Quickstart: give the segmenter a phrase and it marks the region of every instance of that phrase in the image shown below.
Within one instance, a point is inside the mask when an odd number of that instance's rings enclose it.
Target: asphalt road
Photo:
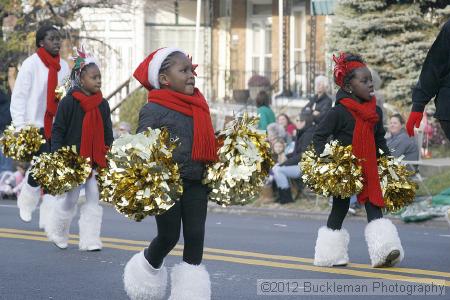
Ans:
[[[406,254],[404,260],[398,268],[384,269],[374,269],[370,267],[367,249],[364,239],[365,221],[349,218],[344,224],[350,234],[349,256],[352,264],[342,268],[321,268],[313,266],[312,261],[317,230],[325,221],[306,218],[297,218],[209,213],[207,221],[207,233],[205,245],[204,262],[211,275],[213,299],[299,299],[298,293],[306,288],[303,281],[320,279],[325,283],[346,279],[359,284],[362,279],[368,285],[378,281],[392,289],[382,295],[384,299],[450,299],[450,231],[448,227],[397,224]],[[72,223],[72,243],[67,250],[60,250],[47,241],[44,234],[38,228],[37,211],[31,224],[19,221],[17,208],[14,201],[0,201],[0,299],[127,299],[122,282],[123,268],[130,257],[148,244],[155,234],[156,225],[153,218],[148,218],[140,223],[129,220],[109,207],[105,207],[102,231],[104,250],[92,253],[80,252],[77,247],[78,231],[77,220]],[[445,296],[394,296],[391,283],[392,278],[399,285],[405,286],[420,285],[431,281],[445,285]],[[182,238],[179,244],[166,259],[166,265],[170,267],[181,261]],[[266,279],[273,292],[270,296],[257,294],[257,279]],[[348,299],[340,292],[333,292],[333,296],[302,296],[301,299]],[[281,279],[290,280],[291,296],[281,296],[281,290],[287,291],[287,283],[279,283]],[[380,296],[352,296],[351,299],[380,299]]]

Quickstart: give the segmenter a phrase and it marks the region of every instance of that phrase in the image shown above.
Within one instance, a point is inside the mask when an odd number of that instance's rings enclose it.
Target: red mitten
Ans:
[[[419,127],[423,116],[423,112],[411,112],[409,116],[408,120],[406,124],[406,130],[408,134],[410,137],[414,136],[414,127],[418,128]]]

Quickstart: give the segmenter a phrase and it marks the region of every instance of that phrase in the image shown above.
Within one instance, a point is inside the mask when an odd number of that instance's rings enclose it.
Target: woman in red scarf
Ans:
[[[99,167],[106,167],[106,151],[113,141],[112,125],[109,105],[107,101],[103,99],[101,91],[101,76],[96,59],[78,50],[78,56],[71,74],[72,88],[59,104],[52,130],[52,152],[64,146],[71,146],[75,145],[79,154],[84,157],[89,158],[94,168]],[[80,237],[79,244],[79,250],[90,251],[101,250],[102,246],[100,238],[100,233],[102,218],[102,208],[99,204],[99,192],[94,171],[84,185],[75,188],[59,198],[50,216],[46,229],[47,236],[57,247],[64,249],[68,247],[69,230],[72,219],[76,212],[76,207],[81,189],[85,187],[86,202],[80,207],[79,233]]]
[[[364,185],[362,192],[357,195],[358,201],[365,206],[367,214],[368,224],[365,229],[365,235],[371,260],[372,267],[390,267],[403,260],[404,253],[395,225],[388,219],[383,218],[382,211],[384,204],[378,173],[377,158],[381,150],[385,155],[390,153],[384,137],[385,133],[382,120],[382,111],[376,104],[371,74],[361,57],[357,55],[341,53],[339,57],[335,57],[334,80],[340,88],[336,95],[336,104],[328,113],[325,121],[320,124],[313,138],[313,142],[317,153],[322,153],[327,140],[331,136],[333,140],[338,140],[341,145],[352,145],[353,152],[362,162]],[[350,198],[344,199],[333,197],[333,206],[326,225],[319,229],[315,250],[314,264],[320,266],[329,266],[346,265],[349,261],[347,250],[349,241],[349,235],[346,229],[341,227],[349,208]]]
[[[168,128],[172,139],[178,139],[179,145],[173,152],[173,157],[180,167],[180,171],[183,182],[183,194],[173,207],[163,214],[155,217],[158,231],[157,235],[146,249],[133,256],[127,264],[124,271],[124,284],[126,292],[131,299],[166,299],[167,271],[163,260],[178,242],[182,224],[184,239],[183,262],[173,267],[171,274],[171,292],[170,299],[210,299],[211,295],[210,279],[207,270],[201,264],[202,260],[207,209],[207,187],[201,183],[206,163],[216,160],[215,138],[208,106],[204,97],[195,86],[195,67],[184,51],[174,48],[161,48],[149,55],[135,71],[134,76],[148,91],[148,102],[140,111],[137,133],[149,128]]]

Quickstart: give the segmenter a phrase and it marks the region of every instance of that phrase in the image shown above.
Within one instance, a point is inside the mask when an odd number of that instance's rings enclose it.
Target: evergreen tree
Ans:
[[[356,53],[362,55],[370,67],[376,70],[383,80],[382,91],[386,101],[403,109],[411,103],[411,90],[417,81],[421,67],[430,46],[436,36],[441,22],[449,11],[443,9],[449,1],[431,0],[341,0],[336,7],[335,15],[328,31],[328,46],[330,52],[335,53],[342,51]]]

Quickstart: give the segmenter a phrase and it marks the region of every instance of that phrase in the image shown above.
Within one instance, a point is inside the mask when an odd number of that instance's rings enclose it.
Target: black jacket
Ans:
[[[10,96],[2,91],[1,89],[0,92],[0,136],[9,124],[10,126],[12,119],[11,120],[10,108]]]
[[[283,166],[288,166],[297,165],[300,161],[302,153],[305,151],[310,144],[313,138],[316,129],[316,125],[311,125],[306,128],[300,129],[302,130],[297,130],[296,138],[295,143],[295,147],[293,152],[288,154],[287,157],[288,158],[285,162],[280,165]]]
[[[350,98],[352,96],[341,90],[338,90],[336,97],[336,104],[328,113],[325,119],[319,124],[313,137],[313,143],[317,154],[318,153],[322,153],[330,137],[331,137],[331,140],[338,140],[341,146],[352,145],[353,133],[355,125],[355,120],[352,115],[339,101],[343,98]],[[383,114],[381,108],[377,106],[376,111],[379,116],[379,120],[375,126],[374,131],[375,141],[377,149],[377,157],[379,153],[378,149],[381,149],[385,155],[389,155],[390,153],[389,149],[386,144],[385,134],[386,134],[383,124]]]
[[[79,102],[73,98],[71,92],[60,101],[52,128],[51,147],[52,153],[64,146],[69,146],[76,145],[78,154],[79,153],[82,133],[82,126],[85,113],[84,112]],[[100,112],[103,120],[105,145],[111,146],[113,139],[112,125],[109,104],[104,98],[99,107]]]
[[[304,111],[309,108],[311,110],[311,114],[313,111],[318,111],[321,113],[317,116],[313,116],[313,119],[315,124],[319,124],[325,117],[328,111],[331,109],[332,105],[332,100],[326,93],[319,97],[316,94],[303,109],[303,111]]]
[[[142,108],[139,115],[139,119],[137,133],[144,131],[149,127],[154,129],[159,128],[167,128],[170,134],[171,139],[178,139],[179,146],[173,150],[173,155],[174,161],[179,164],[181,176],[183,179],[194,180],[201,180],[205,169],[205,165],[203,162],[193,161],[191,157],[192,153],[193,137],[193,118],[185,115],[179,112],[154,103],[147,103]]]
[[[412,107],[412,111],[420,112],[424,111],[425,106],[432,98],[436,96],[435,101],[436,110],[435,117],[440,120],[450,121],[450,19],[443,27],[430,49],[423,64],[420,76],[417,84],[413,90],[412,97],[413,106]]]

